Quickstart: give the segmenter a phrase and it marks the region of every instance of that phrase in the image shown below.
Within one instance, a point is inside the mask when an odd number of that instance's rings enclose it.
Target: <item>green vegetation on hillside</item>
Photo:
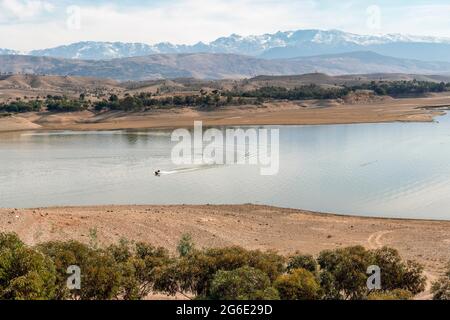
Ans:
[[[181,295],[195,299],[234,300],[275,300],[282,299],[307,300],[330,299],[408,299],[424,290],[425,284],[422,266],[414,262],[402,260],[397,251],[389,248],[367,250],[360,246],[324,251],[316,258],[299,254],[289,257],[281,256],[275,252],[249,251],[239,247],[197,249],[189,236],[184,236],[178,246],[178,255],[171,255],[166,249],[157,248],[145,243],[131,243],[126,240],[100,249],[96,238],[88,245],[73,241],[43,243],[33,247],[26,246],[15,234],[0,233],[0,299],[81,299],[85,300],[114,299],[142,299],[151,294]],[[369,291],[367,287],[367,268],[372,265],[381,267],[382,290]],[[70,290],[67,286],[67,268],[74,265],[81,269],[81,288]]]
[[[226,96],[217,90],[210,92],[208,92],[201,90],[198,95],[185,95],[159,96],[149,93],[140,93],[133,96],[127,95],[121,99],[116,95],[111,95],[108,100],[105,99],[101,101],[94,102],[93,106],[96,111],[108,110],[141,111],[151,109],[163,109],[184,107],[194,107],[207,110],[214,109],[228,105],[259,104],[263,102],[256,98],[249,98]]]
[[[44,104],[48,111],[55,112],[72,112],[85,110],[89,107],[89,103],[84,103],[82,96],[81,95],[79,100],[73,100],[63,96],[47,96],[46,101],[45,99]]]
[[[448,91],[450,90],[450,83],[446,83],[442,82],[440,83],[421,81],[415,81],[404,81],[382,82],[373,82],[353,87],[354,90],[362,89],[363,90],[372,90],[376,94],[382,96],[387,95],[395,97],[397,96],[422,95],[428,93],[436,93]]]
[[[42,108],[42,102],[38,100],[26,101],[17,100],[6,104],[1,104],[0,102],[0,112],[15,113],[36,112],[40,111]]]
[[[373,95],[398,97],[407,96],[419,96],[429,93],[438,93],[450,90],[450,83],[439,83],[413,80],[415,81],[381,81],[349,86],[323,86],[315,84],[305,85],[290,89],[277,86],[269,86],[251,90],[221,90],[217,89],[210,91],[200,89],[198,93],[190,93],[174,92],[161,94],[161,92],[153,93],[142,92],[132,95],[126,93],[122,98],[115,94],[110,94],[109,98],[86,100],[86,95],[82,93],[78,99],[70,99],[64,96],[48,96],[44,99],[26,100],[19,99],[11,102],[0,104],[0,112],[17,113],[34,111],[71,112],[89,109],[97,112],[115,110],[134,112],[156,109],[164,109],[186,107],[193,107],[205,110],[213,110],[224,106],[251,105],[260,105],[266,101],[287,100],[293,101],[313,99],[319,100],[328,99],[342,99],[353,93],[363,90],[373,92]]]
[[[226,94],[235,97],[247,97],[269,99],[296,100],[319,99],[333,99],[342,98],[349,94],[353,89],[350,87],[343,87],[325,88],[315,84],[301,86],[293,89],[289,89],[282,87],[264,87],[250,91],[233,91]]]
[[[48,95],[45,99],[26,100],[18,99],[14,101],[6,103],[0,103],[0,112],[16,113],[35,112],[43,111],[44,108],[51,112],[72,112],[85,110],[89,108],[89,104],[81,99],[77,100],[70,99],[64,96],[54,96]]]
[[[325,88],[315,84],[300,86],[293,89],[289,89],[281,87],[264,87],[250,91],[234,91],[227,94],[236,97],[246,97],[270,99],[296,100],[315,99],[336,99],[346,97],[349,93],[361,90],[369,90],[380,96],[399,96],[414,95],[416,96],[428,93],[433,93],[444,92],[450,90],[450,83],[439,83],[420,81],[401,81],[379,82],[374,81],[369,83],[358,85],[337,87],[329,87]]]

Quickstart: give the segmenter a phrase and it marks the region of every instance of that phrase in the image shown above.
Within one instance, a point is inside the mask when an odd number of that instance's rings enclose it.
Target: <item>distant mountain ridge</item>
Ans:
[[[17,55],[21,53],[19,52],[14,50],[6,49],[1,49],[0,47],[0,55]]]
[[[450,63],[442,62],[427,62],[416,60],[402,59],[384,56],[371,52],[353,52],[351,53],[305,57],[301,57],[290,59],[274,59],[270,60],[241,55],[229,54],[196,53],[188,54],[158,54],[136,57],[107,60],[86,60],[16,55],[0,55],[0,72],[16,74],[36,74],[106,78],[122,81],[185,78],[210,79],[236,79],[249,78],[261,75],[273,76],[292,75],[318,72],[333,75],[383,73],[445,74],[450,72]]]
[[[397,34],[377,35],[361,35],[335,30],[317,30],[313,29],[281,32],[270,34],[243,36],[233,34],[227,37],[221,37],[209,43],[199,42],[193,45],[179,45],[166,42],[151,45],[142,43],[96,42],[92,41],[80,42],[48,49],[34,50],[25,54],[36,56],[54,57],[72,59],[99,60],[123,58],[160,54],[205,53],[226,53],[274,59],[301,57],[328,54],[338,54],[355,51],[371,51],[381,54],[395,57],[428,61],[443,61],[450,62],[450,38],[444,38],[424,36],[413,36]],[[0,49],[0,54],[21,54],[13,50]]]

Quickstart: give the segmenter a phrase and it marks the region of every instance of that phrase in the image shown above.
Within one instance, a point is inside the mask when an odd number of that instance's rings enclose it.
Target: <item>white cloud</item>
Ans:
[[[113,6],[87,7],[82,7],[82,35],[90,36],[93,29],[100,38],[113,40],[114,37],[127,38],[131,41],[143,41],[150,42],[169,41],[181,43],[192,43],[200,40],[209,41],[221,36],[233,33],[246,34],[269,32],[302,27],[301,13],[310,10],[312,1],[293,2],[289,5],[283,1],[266,1],[266,5],[261,5],[261,1],[241,0],[185,0],[154,8],[124,11]]]
[[[62,4],[52,5],[51,0],[0,0],[0,14],[0,43],[2,47],[24,50],[49,47],[84,40],[139,42],[152,43],[167,41],[175,43],[193,43],[199,41],[211,41],[218,37],[234,33],[246,35],[307,28],[336,29],[358,33],[401,33],[449,36],[450,25],[447,17],[450,7],[445,5],[409,6],[381,6],[382,15],[380,29],[374,30],[367,27],[367,7],[361,1],[349,1],[343,6],[336,1],[302,0],[185,0],[162,1],[158,4],[129,6],[119,5],[100,5],[93,2],[81,5],[80,28],[67,28],[69,16],[66,9]],[[2,24],[2,12],[7,12],[8,21]],[[44,13],[55,10],[51,16]],[[39,15],[41,19],[33,19]]]
[[[4,20],[14,18],[21,20],[24,20],[29,18],[33,18],[43,13],[47,13],[53,11],[54,7],[50,2],[43,1],[39,0],[0,0],[0,20]]]

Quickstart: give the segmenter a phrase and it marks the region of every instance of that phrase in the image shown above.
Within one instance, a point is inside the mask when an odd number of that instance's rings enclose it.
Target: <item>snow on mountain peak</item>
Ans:
[[[442,38],[426,36],[417,36],[397,34],[375,35],[361,35],[335,30],[326,30],[307,29],[292,31],[279,32],[268,34],[242,36],[234,33],[227,37],[221,37],[209,43],[198,42],[194,45],[180,45],[164,42],[151,45],[139,43],[105,42],[85,41],[43,50],[35,50],[27,53],[36,56],[44,56],[77,59],[110,59],[158,54],[187,53],[205,52],[210,53],[228,53],[275,58],[334,53],[351,50],[374,50],[373,47],[394,44],[439,44],[450,45],[450,38]],[[20,54],[20,52],[0,48],[0,54]]]

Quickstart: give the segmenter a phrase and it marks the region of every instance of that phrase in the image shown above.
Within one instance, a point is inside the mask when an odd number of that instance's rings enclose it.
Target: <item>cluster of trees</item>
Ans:
[[[247,97],[263,99],[301,100],[314,99],[333,99],[342,98],[349,94],[353,89],[347,87],[325,88],[318,85],[312,84],[310,85],[306,85],[291,89],[276,86],[264,87],[249,91],[236,91],[226,93],[234,97]]]
[[[80,95],[80,99],[76,100],[74,99],[70,99],[65,96],[56,96],[49,95],[44,99],[25,100],[19,99],[6,103],[0,103],[0,112],[17,113],[33,112],[37,112],[42,111],[45,107],[48,111],[55,112],[72,112],[85,110],[89,107],[89,103],[84,101],[83,96],[84,95]]]
[[[409,299],[424,290],[425,284],[422,267],[413,261],[403,262],[396,250],[385,248],[369,251],[360,246],[324,251],[317,257],[299,254],[289,257],[282,256],[274,252],[250,251],[237,247],[206,249],[197,249],[189,236],[184,236],[178,244],[178,255],[171,255],[166,249],[154,247],[148,244],[123,241],[105,248],[99,248],[95,241],[88,245],[73,241],[45,243],[29,248],[14,234],[0,234],[0,299],[73,299],[94,300],[117,299],[142,299],[153,293],[172,295],[184,295],[192,299],[237,300],[368,299]],[[370,291],[367,286],[367,267],[374,264],[381,268],[382,290]],[[79,266],[81,271],[81,289],[69,290],[67,268],[73,265]],[[442,285],[436,291],[448,290],[448,281],[446,290]]]
[[[290,89],[283,87],[270,86],[247,91],[241,91],[237,90],[229,91],[214,90],[209,92],[201,89],[198,94],[177,94],[161,96],[143,92],[135,95],[126,94],[122,99],[115,94],[96,102],[86,101],[85,94],[81,94],[79,99],[70,99],[64,96],[49,96],[44,100],[23,101],[19,100],[0,105],[0,112],[16,113],[20,112],[39,111],[45,107],[50,112],[73,112],[92,108],[97,111],[110,110],[135,111],[142,111],[150,109],[173,108],[185,106],[196,107],[211,110],[222,106],[250,104],[259,105],[268,100],[338,99],[346,97],[351,93],[361,90],[371,90],[377,95],[403,96],[410,95],[420,95],[432,92],[442,92],[450,90],[450,83],[438,83],[414,80],[414,81],[373,82],[354,86],[328,87],[312,84]]]
[[[48,95],[44,103],[48,111],[55,112],[73,112],[85,110],[89,107],[88,103],[83,101],[84,97],[82,94],[78,100],[70,99],[65,96],[54,96]]]
[[[223,95],[217,90],[210,92],[208,92],[201,90],[199,95],[178,95],[158,97],[149,93],[142,93],[135,95],[125,95],[125,97],[121,99],[116,95],[111,95],[109,99],[96,102],[93,104],[95,111],[108,110],[141,111],[148,109],[153,109],[170,108],[186,106],[210,109],[217,108],[222,106],[231,105],[254,104],[261,103],[260,99],[246,99],[243,97],[234,97],[230,95]]]
[[[18,100],[8,103],[0,103],[0,112],[15,113],[36,112],[41,110],[42,108],[42,101],[37,100],[27,101]]]
[[[356,90],[360,89],[367,90],[371,90],[378,95],[400,96],[411,95],[422,95],[428,93],[433,93],[444,92],[450,90],[450,83],[445,83],[443,82],[439,83],[423,81],[404,81],[382,82],[376,82],[374,81],[370,83],[352,87],[352,90]]]
[[[248,97],[264,99],[302,100],[311,99],[334,99],[343,98],[350,93],[360,90],[372,90],[376,95],[385,96],[420,95],[433,92],[442,92],[450,90],[450,83],[439,83],[413,80],[415,81],[404,81],[374,82],[359,85],[338,87],[324,87],[314,84],[301,86],[291,89],[276,86],[264,87],[249,91],[236,91],[225,93],[234,97]]]

